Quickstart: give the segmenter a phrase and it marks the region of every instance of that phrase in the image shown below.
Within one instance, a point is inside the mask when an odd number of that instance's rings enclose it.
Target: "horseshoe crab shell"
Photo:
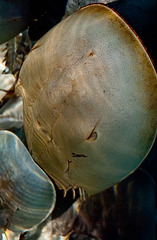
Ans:
[[[68,17],[51,30],[36,43],[23,65],[17,87],[17,91],[22,95],[24,103],[24,123],[28,145],[33,157],[38,163],[56,182],[59,187],[65,189],[81,187],[90,195],[97,193],[120,181],[137,168],[147,155],[153,143],[156,133],[157,105],[157,76],[152,63],[142,43],[134,32],[116,12],[101,4],[93,4],[85,7]]]
[[[0,0],[0,44],[1,44],[9,40],[25,29],[30,21],[31,14],[30,9],[30,0],[26,0],[22,1],[22,2],[18,0],[8,1],[4,0]]]
[[[55,191],[53,185],[50,181],[46,174],[37,166],[31,157],[27,150],[22,143],[15,134],[8,131],[0,131],[0,197],[0,229],[5,231],[7,228],[15,232],[21,232],[29,229],[40,223],[40,222],[46,218],[53,209],[55,204]]]

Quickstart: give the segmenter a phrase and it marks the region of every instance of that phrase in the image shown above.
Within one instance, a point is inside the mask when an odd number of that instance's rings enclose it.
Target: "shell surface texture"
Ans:
[[[36,162],[53,178],[59,187],[66,190],[77,187],[82,188],[90,195],[97,193],[120,181],[136,169],[144,159],[150,150],[156,134],[157,105],[157,76],[152,62],[139,38],[123,19],[113,10],[101,4],[92,4],[81,9],[58,24],[39,40],[33,48],[24,63],[21,70],[16,90],[23,97],[24,105],[24,124],[28,146],[31,153]]]
[[[27,150],[23,144],[16,135],[10,132],[5,130],[6,131],[0,131],[0,165],[1,163],[0,172],[0,227],[1,231],[6,230],[6,228],[18,233],[30,229],[36,225],[37,225],[47,217],[53,209],[55,204],[55,199],[56,199],[54,187],[53,185],[47,176],[35,163],[31,157]]]

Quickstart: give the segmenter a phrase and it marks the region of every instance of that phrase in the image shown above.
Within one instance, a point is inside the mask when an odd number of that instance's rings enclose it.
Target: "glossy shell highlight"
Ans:
[[[90,195],[97,193],[120,181],[137,168],[147,155],[153,143],[156,133],[157,107],[157,76],[150,58],[141,42],[134,32],[118,14],[106,6],[99,4],[94,4],[83,8],[70,16],[52,29],[36,43],[23,65],[20,74],[20,79],[16,90],[22,95],[24,103],[24,123],[28,145],[33,157],[38,163],[56,182],[59,187],[65,189],[81,187]]]
[[[20,141],[16,135],[8,131],[0,131],[0,220],[0,229],[5,229],[7,228],[15,232],[20,232],[25,231],[33,227],[38,224],[46,218],[50,213],[53,209],[55,204],[56,196],[54,187],[47,176],[35,163],[21,141]]]

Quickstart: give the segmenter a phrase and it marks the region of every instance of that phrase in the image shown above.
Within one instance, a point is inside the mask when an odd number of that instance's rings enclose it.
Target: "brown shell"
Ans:
[[[37,42],[24,63],[20,74],[20,78],[17,88],[23,98],[24,104],[24,123],[29,149],[37,163],[54,179],[59,187],[65,189],[79,187],[84,189],[90,195],[101,191],[118,182],[136,169],[143,160],[151,148],[156,134],[157,120],[157,75],[150,59],[140,40],[133,31],[117,13],[102,4],[94,4],[83,8],[58,24]]]

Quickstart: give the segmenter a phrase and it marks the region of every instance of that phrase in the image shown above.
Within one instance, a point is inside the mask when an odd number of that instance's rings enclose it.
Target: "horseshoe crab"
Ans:
[[[81,9],[61,22],[41,38],[32,49],[22,67],[17,86],[17,92],[22,96],[24,104],[24,124],[29,150],[35,160],[55,181],[59,188],[65,190],[78,188],[83,189],[90,195],[98,193],[122,180],[137,168],[145,158],[150,150],[156,136],[157,102],[157,76],[151,60],[139,38],[123,19],[113,10],[104,5],[98,4],[92,4]]]
[[[8,131],[0,131],[0,159],[1,163],[0,172],[0,231],[1,235],[7,228],[15,232],[20,233],[29,229],[38,224],[45,219],[54,208],[56,198],[54,186],[53,185],[47,176],[35,163],[31,157],[27,150],[19,139],[16,135]]]
[[[27,27],[30,20],[29,19],[31,15],[30,8],[30,0],[18,1],[12,1],[0,0],[0,44],[1,44],[9,40],[15,36],[21,31],[22,31]]]
[[[45,0],[44,3],[41,1],[37,1],[23,0],[22,2],[19,0],[14,0],[10,1],[6,0],[0,0],[0,44],[4,43],[12,38],[22,31],[29,27],[29,32],[32,39],[36,40],[38,39],[51,28],[60,21],[64,13],[67,1],[68,0]]]

